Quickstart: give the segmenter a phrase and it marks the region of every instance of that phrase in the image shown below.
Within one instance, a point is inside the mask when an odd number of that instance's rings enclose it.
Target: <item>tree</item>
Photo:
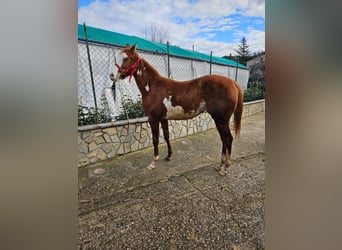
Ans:
[[[240,63],[246,65],[246,64],[250,57],[249,45],[247,45],[247,41],[245,37],[244,36],[241,40],[240,44],[238,44],[238,49],[236,51],[238,55]]]
[[[144,28],[144,36],[145,38],[155,42],[165,43],[167,40],[168,35],[167,30],[166,30],[161,27],[156,26],[155,24],[151,24],[150,26]]]

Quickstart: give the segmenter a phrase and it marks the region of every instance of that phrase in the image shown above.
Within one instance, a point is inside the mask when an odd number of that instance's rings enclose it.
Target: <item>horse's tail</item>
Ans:
[[[235,136],[238,138],[240,134],[241,124],[242,115],[243,109],[243,92],[241,86],[237,83],[235,81],[236,88],[237,86],[238,94],[236,108],[234,112],[234,118]]]

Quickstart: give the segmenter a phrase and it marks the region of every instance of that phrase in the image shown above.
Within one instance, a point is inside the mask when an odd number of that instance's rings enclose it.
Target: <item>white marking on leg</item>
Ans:
[[[156,163],[159,159],[160,158],[158,154],[156,157],[154,157],[152,161],[147,167],[148,170],[152,170],[155,169],[156,165]]]
[[[231,156],[228,152],[227,150],[227,152],[226,165],[227,169],[231,166],[232,162],[231,160]]]
[[[231,165],[231,156],[228,152],[228,150],[225,156],[225,162],[223,166],[222,167],[222,168],[219,173],[224,176],[228,174],[228,170],[230,165]]]
[[[216,166],[215,169],[216,171],[220,171],[222,169],[222,165],[220,164]]]
[[[147,167],[148,170],[152,170],[155,169],[155,162],[151,162]]]
[[[220,171],[221,171],[222,168],[225,163],[225,158],[226,158],[225,154],[222,154],[221,156],[221,160],[219,165],[215,167],[215,170]]]
[[[223,169],[223,167],[219,172],[219,174],[223,175],[221,176],[226,176],[228,173],[228,171]]]

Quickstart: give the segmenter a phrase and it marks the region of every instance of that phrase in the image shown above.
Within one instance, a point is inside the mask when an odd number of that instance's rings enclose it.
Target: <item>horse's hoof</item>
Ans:
[[[219,172],[220,175],[225,176],[228,174],[228,171],[221,169]]]
[[[152,170],[155,169],[156,166],[151,164],[148,166],[147,167],[148,170]]]
[[[215,169],[217,171],[221,171],[221,167],[220,166],[216,166]]]
[[[171,157],[165,157],[165,161],[170,161],[171,159]]]

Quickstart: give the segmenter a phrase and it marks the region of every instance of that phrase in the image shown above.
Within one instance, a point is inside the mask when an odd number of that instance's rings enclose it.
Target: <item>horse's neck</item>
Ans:
[[[149,91],[148,91],[150,87],[158,81],[162,77],[158,71],[144,59],[141,59],[141,61],[140,66],[135,74],[134,73],[135,80],[141,93],[143,96],[147,95]]]

